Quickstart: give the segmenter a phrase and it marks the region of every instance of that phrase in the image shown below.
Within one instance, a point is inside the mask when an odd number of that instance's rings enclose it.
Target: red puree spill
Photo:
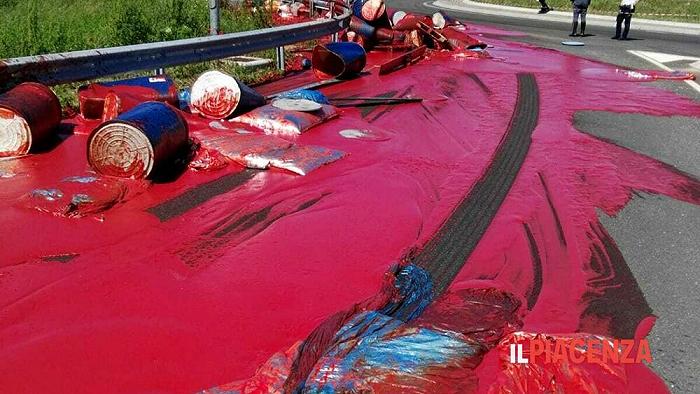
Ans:
[[[449,289],[425,313],[447,307],[451,326],[460,325],[460,308],[449,308],[453,294],[468,288],[498,288],[520,300],[521,331],[567,335],[580,332],[617,338],[642,338],[650,331],[654,317],[613,240],[597,221],[597,208],[613,216],[631,199],[634,190],[660,194],[695,204],[700,203],[700,182],[658,161],[576,131],[571,122],[576,111],[595,110],[662,115],[700,116],[700,104],[647,84],[614,78],[597,78],[616,67],[549,50],[493,38],[496,30],[472,26],[469,33],[487,32],[493,59],[455,59],[451,53],[434,54],[418,64],[380,77],[372,67],[392,57],[388,54],[369,54],[369,76],[321,89],[328,96],[423,96],[422,103],[340,110],[340,116],[295,138],[296,144],[321,146],[349,153],[344,158],[302,177],[279,170],[245,170],[233,163],[215,171],[187,171],[173,182],[152,184],[147,190],[121,194],[129,197],[99,215],[101,220],[58,217],[26,207],[26,197],[36,189],[59,188],[62,179],[86,173],[86,135],[74,134],[50,152],[1,163],[0,215],[3,219],[0,258],[0,373],[3,392],[190,392],[252,377],[264,363],[288,372],[295,345],[329,317],[377,294],[389,265],[429,241],[486,169],[509,124],[518,95],[518,73],[533,73],[539,92],[539,118],[527,156],[494,220]],[[490,391],[500,357],[491,350],[476,369],[479,391]],[[664,387],[659,378],[642,366],[626,367],[627,382],[642,387]],[[353,128],[392,138],[344,138],[339,131]],[[189,119],[192,131],[209,128],[209,121]]]

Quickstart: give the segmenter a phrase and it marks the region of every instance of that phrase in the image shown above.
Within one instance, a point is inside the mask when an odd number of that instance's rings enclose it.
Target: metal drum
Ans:
[[[33,146],[38,146],[49,140],[61,122],[61,106],[59,100],[50,88],[38,83],[23,83],[0,96],[0,157],[19,156],[27,154]]]
[[[312,67],[317,78],[322,79],[328,79],[332,78],[343,79],[348,79],[358,75],[364,69],[366,62],[366,52],[362,46],[353,42],[336,42],[323,45],[318,45],[313,49],[312,58]]]
[[[353,15],[350,22],[349,26],[349,30],[356,33],[362,37],[366,40],[372,40],[374,37],[376,28],[370,25],[363,20]]]
[[[190,101],[191,107],[205,117],[213,119],[223,119],[242,114],[248,111],[261,106],[266,103],[265,97],[261,95],[251,88],[227,74],[217,71],[210,71],[201,75],[192,86],[190,94]]]
[[[386,8],[385,4],[383,0],[356,0],[353,5],[353,14],[358,17],[359,17],[368,22],[373,22],[385,19],[388,23],[388,18],[386,15]]]
[[[173,80],[166,76],[151,76],[104,82],[99,82],[81,86],[78,90],[78,95],[81,115],[87,119],[100,119],[107,120],[112,119],[104,115],[105,110],[119,113],[127,111],[139,104],[148,101],[163,101],[174,105],[178,105],[178,90]]]
[[[104,175],[140,179],[168,168],[177,159],[186,152],[189,136],[187,124],[176,108],[161,102],[147,102],[137,106],[114,119],[104,123],[94,130],[88,140],[87,157],[89,163],[96,172]]]

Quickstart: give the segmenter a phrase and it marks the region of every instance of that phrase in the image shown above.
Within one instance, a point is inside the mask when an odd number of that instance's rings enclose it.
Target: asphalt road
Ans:
[[[652,368],[663,377],[671,390],[678,393],[697,393],[698,374],[700,376],[700,342],[697,337],[697,329],[700,325],[700,293],[698,289],[700,272],[700,207],[659,196],[641,195],[631,202],[614,219],[601,214],[601,221],[615,239],[653,310],[659,318],[649,338],[654,359]],[[568,38],[570,24],[549,21],[544,15],[541,21],[524,20],[449,11],[451,15],[476,23],[527,33],[528,36],[512,39],[559,50],[625,67],[640,69],[657,69],[655,65],[626,51],[635,50],[700,57],[700,46],[696,37],[679,35],[659,35],[634,30],[634,19],[630,35],[634,40],[624,42],[610,39],[614,30],[591,26],[586,31],[594,36],[577,39],[586,42],[585,47],[564,47],[560,42]],[[581,131],[605,138],[674,166],[695,176],[700,176],[700,119],[684,117],[660,117],[600,112],[582,112],[575,117],[575,125]],[[660,87],[700,101],[700,93],[683,82],[654,82]],[[406,11],[432,13],[436,9],[427,7],[419,0],[394,0],[390,6]],[[666,64],[673,69],[700,72],[692,68],[689,61],[675,61]],[[533,1],[533,14],[537,10]]]

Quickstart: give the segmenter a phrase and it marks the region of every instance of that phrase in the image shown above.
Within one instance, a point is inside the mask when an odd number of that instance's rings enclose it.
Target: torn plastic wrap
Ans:
[[[201,75],[193,84],[190,93],[190,102],[191,110],[195,111],[208,118],[215,119],[223,119],[240,114],[265,104],[265,98],[254,90],[231,76],[227,74],[217,71],[210,71]]]
[[[475,387],[475,377],[472,370],[478,363],[482,348],[477,344],[471,343],[463,336],[454,332],[418,327],[402,326],[403,322],[376,312],[365,312],[358,315],[338,332],[335,346],[320,359],[304,385],[304,392],[410,392],[414,393],[463,392],[465,386]]]
[[[111,120],[119,114],[125,112],[142,103],[149,101],[161,101],[177,106],[179,101],[177,88],[173,80],[166,76],[151,76],[104,82],[99,82],[81,86],[78,90],[78,96],[81,115],[86,119],[92,119]]]
[[[114,119],[103,124],[93,131],[88,140],[87,156],[89,164],[100,174],[121,177],[143,178],[172,170],[175,162],[187,155],[189,139],[188,125],[177,109],[167,104],[159,102],[147,102],[140,105]]]
[[[89,173],[83,175],[66,177],[54,186],[31,190],[22,200],[22,205],[28,208],[48,213],[54,216],[72,218],[79,218],[89,216],[95,217],[122,202],[142,192],[148,187],[149,183],[144,181],[105,177]]]
[[[56,131],[61,120],[61,108],[59,100],[50,88],[37,83],[23,83],[0,96],[0,157],[25,156],[33,147],[40,146],[50,141]]]
[[[281,149],[272,151],[262,154],[250,154],[246,156],[246,162],[249,167],[258,168],[272,167],[286,170],[301,175],[306,175],[322,166],[338,160],[345,156],[344,152],[319,146],[307,145],[304,146],[294,145],[286,149]]]
[[[289,137],[297,136],[317,125],[338,115],[335,107],[328,105],[322,105],[322,109],[311,112],[292,111],[279,109],[272,105],[268,104],[237,117],[231,120],[264,130],[265,134]]]

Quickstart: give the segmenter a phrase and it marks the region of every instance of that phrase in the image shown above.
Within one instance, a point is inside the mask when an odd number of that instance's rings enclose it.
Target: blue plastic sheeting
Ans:
[[[303,391],[312,393],[357,392],[380,386],[386,389],[401,391],[401,386],[392,387],[400,381],[420,382],[419,386],[413,386],[412,390],[419,392],[430,392],[430,386],[445,384],[445,380],[454,379],[454,373],[450,369],[460,369],[470,358],[479,357],[484,348],[475,343],[471,343],[458,333],[422,327],[412,327],[400,320],[392,318],[377,312],[372,311],[359,314],[338,332],[334,346],[318,362],[306,381]]]
[[[395,275],[394,285],[398,292],[399,297],[395,297],[379,311],[382,313],[404,321],[408,321],[418,317],[433,299],[433,287],[432,280],[429,273],[423,269],[414,265],[409,265],[399,268]]]
[[[320,104],[330,104],[328,98],[322,93],[318,91],[306,89],[299,89],[291,91],[282,93],[277,98],[296,99],[304,99],[316,102]]]

